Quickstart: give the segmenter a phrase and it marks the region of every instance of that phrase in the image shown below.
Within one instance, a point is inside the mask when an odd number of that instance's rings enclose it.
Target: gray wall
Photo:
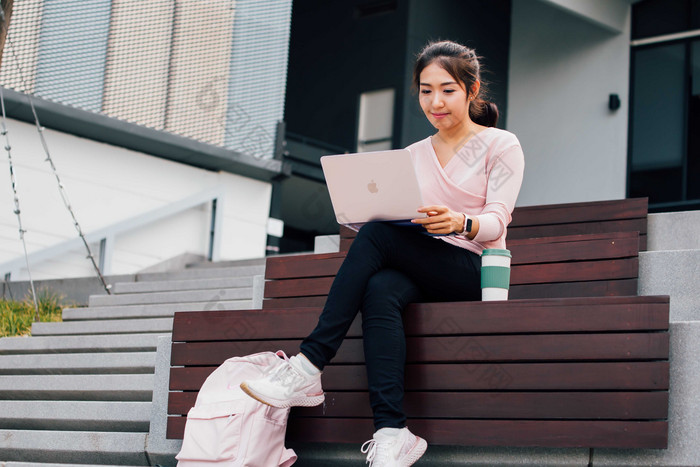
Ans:
[[[491,72],[482,74],[484,79],[492,83],[490,87],[492,99],[498,106],[500,115],[497,127],[505,128],[508,99],[508,65],[510,34],[510,0],[491,0],[487,2],[472,0],[412,0],[410,4],[404,79],[405,84],[403,121],[400,146],[404,147],[436,132],[425,117],[417,102],[417,95],[411,91],[411,81],[412,67],[416,55],[429,40],[453,40],[475,49],[478,55],[484,57],[482,61],[483,68]]]
[[[451,39],[475,48],[478,54],[485,57],[484,64],[491,73],[483,76],[492,82],[492,95],[501,113],[498,126],[504,128],[506,122],[510,17],[510,0],[493,0],[486,2],[475,0],[398,0],[396,11],[365,18],[355,18],[355,7],[367,1],[326,2],[319,0],[295,0],[293,5],[292,26],[285,118],[289,131],[354,150],[355,146],[359,94],[366,91],[388,87],[397,88],[394,147],[404,147],[435,132],[425,118],[411,89],[411,72],[416,53],[431,39]]]
[[[356,5],[367,4],[366,0],[331,2],[324,0],[294,0],[293,5],[285,116],[288,131],[353,150],[356,145],[357,120],[359,97],[362,92],[391,87],[397,88],[398,95],[403,85],[406,18],[408,5],[407,0],[398,0],[396,11],[360,18],[356,17]],[[398,101],[395,109],[401,109]]]
[[[529,0],[513,0],[508,105],[508,130],[516,134],[522,144],[525,156],[525,177],[517,205],[532,205],[625,198],[626,182],[629,69],[630,10],[628,5],[623,32],[615,32],[592,21],[547,3]],[[608,98],[611,93],[620,94],[621,106],[615,113],[607,109]]]

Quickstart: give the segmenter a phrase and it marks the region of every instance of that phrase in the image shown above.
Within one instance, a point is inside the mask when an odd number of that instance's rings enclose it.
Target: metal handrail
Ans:
[[[194,195],[122,221],[118,222],[84,235],[88,243],[101,243],[100,260],[104,274],[109,274],[114,239],[117,235],[128,232],[208,202],[218,201],[217,205],[221,209],[223,197],[223,190],[220,186],[200,192]],[[28,254],[29,263],[36,263],[47,260],[68,252],[79,249],[82,244],[81,238],[73,238]],[[211,260],[216,261],[219,257],[221,234],[221,220],[222,216],[212,212],[213,216],[211,239],[211,244],[209,249]],[[15,272],[25,265],[25,258],[18,258],[13,260],[0,264],[0,270],[2,274]],[[213,205],[214,210],[217,206]]]

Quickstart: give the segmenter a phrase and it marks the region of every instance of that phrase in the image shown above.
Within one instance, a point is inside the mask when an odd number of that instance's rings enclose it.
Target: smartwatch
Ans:
[[[464,227],[462,232],[460,232],[460,235],[464,235],[465,236],[471,232],[472,226],[472,219],[465,213],[461,213],[464,215],[465,219]]]

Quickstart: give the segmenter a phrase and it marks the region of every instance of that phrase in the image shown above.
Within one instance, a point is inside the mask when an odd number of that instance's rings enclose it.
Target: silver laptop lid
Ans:
[[[423,205],[418,182],[410,153],[407,149],[326,156],[320,157],[332,204],[339,224],[350,224],[367,222],[375,220],[405,220],[425,216],[415,211]]]

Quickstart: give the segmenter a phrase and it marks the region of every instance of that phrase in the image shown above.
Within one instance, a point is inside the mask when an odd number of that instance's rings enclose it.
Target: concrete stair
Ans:
[[[122,465],[143,466],[152,464],[145,450],[152,408],[156,351],[159,336],[169,336],[172,330],[172,317],[176,311],[201,311],[219,309],[249,309],[253,307],[253,276],[264,274],[264,259],[217,264],[209,263],[170,273],[136,274],[136,282],[113,284],[113,295],[91,295],[88,308],[65,308],[62,323],[34,323],[31,337],[0,338],[0,467],[35,467],[86,465]]]
[[[154,379],[152,374],[107,374],[67,375],[0,375],[0,400],[77,400],[118,401],[151,401]]]
[[[109,352],[143,352],[156,351],[158,334],[137,333],[135,334],[95,335],[40,336],[24,337],[12,337],[0,339],[0,355],[25,354],[23,355],[36,354],[48,355],[55,353],[69,353],[88,352],[92,353]]]
[[[53,430],[8,430],[0,429],[0,437],[3,441],[0,453],[3,458],[27,460],[34,462],[83,463],[88,457],[91,464],[116,464],[149,465],[145,450],[146,433],[128,432],[65,431]]]
[[[148,431],[150,402],[96,401],[72,401],[15,400],[11,401],[0,401],[0,421],[5,429],[37,430],[96,431],[112,431],[116,429],[127,432],[143,432]],[[46,419],[46,413],[52,413],[52,419]]]

